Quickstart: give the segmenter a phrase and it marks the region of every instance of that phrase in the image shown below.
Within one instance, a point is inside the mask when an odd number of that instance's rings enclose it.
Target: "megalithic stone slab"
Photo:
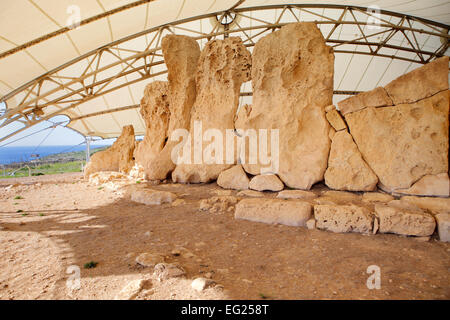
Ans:
[[[165,88],[151,90],[154,98],[144,97],[141,108],[153,110],[145,114],[147,130],[144,142],[139,148],[138,158],[144,168],[146,178],[150,180],[163,180],[176,168],[171,156],[172,151],[177,145],[179,141],[171,141],[172,133],[179,128],[189,130],[191,110],[196,98],[196,85],[195,76],[200,55],[200,49],[196,40],[190,37],[182,35],[166,35],[162,41],[162,49],[168,72],[168,83]]]
[[[184,183],[200,183],[216,180],[221,172],[233,166],[226,162],[225,138],[227,129],[234,130],[234,118],[239,104],[240,88],[243,82],[250,80],[251,72],[251,55],[239,37],[231,37],[224,40],[213,40],[207,43],[201,53],[198,70],[196,75],[197,89],[197,97],[191,114],[190,123],[191,148],[190,163],[178,164],[172,175],[173,181]],[[221,134],[223,140],[216,145],[223,153],[223,158],[219,154],[219,149],[210,147],[221,137],[216,136],[210,137],[211,141],[202,140],[208,130],[210,134],[217,133]],[[202,136],[196,137],[194,128],[195,123],[201,125]],[[195,156],[195,142],[201,146],[199,160]],[[198,137],[202,141],[194,141]]]
[[[328,135],[330,127],[325,117],[325,107],[332,105],[334,66],[334,56],[332,48],[327,46],[321,32],[313,22],[289,24],[274,32],[260,39],[255,45],[252,57],[252,71],[253,103],[251,107],[241,108],[236,123],[236,129],[279,129],[279,168],[277,174],[284,184],[291,188],[302,189],[310,189],[313,184],[323,179],[327,164],[330,142]],[[244,159],[243,168],[250,174],[259,175],[267,165],[258,160],[256,164]],[[272,158],[276,148],[272,150],[270,141],[268,141],[268,150]]]
[[[411,104],[401,104],[396,106],[379,108],[366,108],[360,111],[346,114],[345,118],[351,133],[364,159],[378,177],[384,190],[390,192],[400,189],[408,188],[414,183],[424,176],[448,172],[449,122],[448,116],[449,112],[449,91],[447,90],[430,97]]]
[[[127,174],[132,168],[134,164],[133,156],[135,147],[135,140],[134,129],[132,125],[128,125],[123,127],[121,135],[117,139],[108,149],[95,153],[91,158],[85,169],[84,174],[87,179],[92,173],[103,171],[115,171]]]

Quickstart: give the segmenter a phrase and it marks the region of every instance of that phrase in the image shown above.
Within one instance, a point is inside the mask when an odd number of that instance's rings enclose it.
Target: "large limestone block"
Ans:
[[[140,105],[147,128],[143,146],[139,146],[139,162],[143,165],[147,180],[164,180],[176,167],[171,157],[173,149],[180,143],[170,139],[176,129],[185,129],[189,130],[191,109],[196,98],[196,82],[195,77],[201,50],[196,40],[187,36],[179,35],[166,35],[162,41],[162,50],[168,71],[168,84],[155,85],[150,92],[145,92],[144,98]]]
[[[246,174],[241,165],[236,165],[236,166],[221,172],[217,180],[217,184],[223,188],[228,189],[243,190],[247,190],[249,187],[249,183],[250,181]]]
[[[282,224],[290,226],[306,226],[306,222],[311,218],[312,207],[309,203],[297,200],[292,200],[252,198],[253,199],[243,199],[236,205],[235,216],[236,219],[240,219],[271,224]]]
[[[328,167],[325,173],[325,184],[332,189],[352,191],[371,191],[375,189],[378,181],[377,177],[361,156],[359,151],[350,134],[345,130],[339,131],[333,136],[328,163]]]
[[[445,56],[431,62],[400,77],[386,85],[385,88],[395,104],[411,103],[431,96],[441,91],[449,90],[448,79],[449,56]]]
[[[448,117],[449,111],[449,91],[445,91],[413,104],[403,104],[391,107],[377,108],[367,108],[358,112],[348,113],[345,117],[351,133],[364,159],[380,180],[381,186],[385,191],[391,192],[397,189],[409,188],[415,182],[426,175],[443,173],[448,171],[448,151],[449,137],[448,133],[449,127]]]
[[[93,173],[101,171],[114,171],[128,174],[134,165],[134,160],[133,158],[135,146],[135,140],[134,129],[132,125],[128,125],[123,127],[121,135],[117,139],[108,149],[95,153],[91,158],[89,163],[87,164],[84,173],[86,179]]]
[[[246,48],[240,38],[231,37],[224,40],[215,40],[208,42],[202,51],[199,61],[199,66],[196,77],[197,85],[197,96],[190,119],[191,151],[190,164],[178,164],[172,175],[173,181],[184,183],[196,183],[207,182],[217,179],[222,171],[232,166],[226,163],[226,154],[225,145],[226,129],[234,129],[234,118],[238,107],[241,83],[250,80],[251,64],[251,54]],[[221,137],[214,135],[209,142],[202,141],[198,142],[202,159],[195,159],[194,142],[196,134],[194,127],[194,123],[201,124],[201,131],[205,134],[210,129],[221,134]],[[187,157],[181,152],[180,156]],[[220,138],[224,140],[215,141]]]
[[[436,225],[435,220],[432,215],[428,214],[416,207],[417,208],[406,206],[397,200],[393,200],[388,205],[380,204],[376,204],[374,209],[379,220],[379,232],[384,233],[393,233],[405,235],[420,236],[428,236],[433,234]]]
[[[279,191],[283,190],[284,186],[284,185],[281,181],[276,175],[272,174],[266,174],[262,175],[258,175],[252,178],[249,184],[249,188],[253,190],[260,191]]]
[[[284,199],[296,199],[311,200],[317,198],[317,195],[313,192],[309,191],[297,190],[284,190],[280,192],[279,192],[277,196],[277,198]]]
[[[440,198],[428,197],[406,196],[402,196],[400,200],[405,201],[415,205],[434,214],[445,213],[450,213],[450,198]]]
[[[401,194],[416,195],[429,196],[433,196],[450,197],[450,182],[449,178],[448,173],[442,173],[437,175],[427,175],[425,176],[415,183],[408,189],[398,189],[395,193]]]
[[[367,203],[376,202],[389,202],[395,199],[394,198],[394,197],[388,194],[383,193],[379,192],[367,192],[363,194],[362,199],[363,202],[369,202]]]
[[[143,168],[145,173],[149,176],[150,180],[153,178],[151,162],[154,158],[158,157],[166,142],[168,137],[168,131],[170,115],[169,102],[169,83],[162,81],[156,81],[147,85],[144,91],[144,95],[141,101],[141,105],[140,112],[145,123],[146,127],[146,133],[143,140],[138,143],[135,152],[135,159],[137,164]]]
[[[392,106],[393,104],[392,99],[388,95],[386,91],[383,87],[378,87],[370,91],[361,93],[357,95],[348,98],[338,103],[339,111],[344,115],[353,112],[361,110],[368,107],[375,107]]]
[[[450,242],[450,214],[448,213],[443,213],[435,216],[437,222],[438,228],[438,232],[440,241],[446,242]]]
[[[171,203],[178,197],[174,193],[166,191],[162,191],[144,188],[137,188],[130,192],[131,200],[135,202],[147,205],[159,205],[165,203]]]
[[[345,233],[350,232],[365,233],[367,234],[373,232],[374,222],[374,217],[371,211],[366,208],[355,205],[335,205],[323,204],[323,205],[314,205],[314,215],[316,222],[316,226],[318,229],[322,229],[338,233]]]
[[[279,170],[273,170],[288,187],[300,189],[310,189],[313,184],[323,179],[323,175],[326,169],[330,144],[328,136],[330,127],[325,117],[325,107],[332,104],[333,89],[334,59],[332,48],[328,47],[320,31],[314,23],[297,23],[286,25],[279,30],[260,39],[255,45],[252,57],[252,71],[253,103],[251,107],[241,108],[236,121],[236,129],[279,129]],[[244,169],[251,174],[258,175],[264,170],[271,167],[259,160],[255,164],[250,164],[248,159],[245,159]],[[273,158],[277,148],[273,148],[268,140],[269,157]]]

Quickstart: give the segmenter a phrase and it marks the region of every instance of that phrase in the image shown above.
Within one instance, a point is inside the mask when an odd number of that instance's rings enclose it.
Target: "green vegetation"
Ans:
[[[268,299],[268,296],[264,295],[266,294],[260,293],[259,294],[260,298],[263,299]]]
[[[17,196],[13,199],[15,200],[19,200],[24,198],[21,196]]]
[[[28,216],[28,214],[27,213],[23,213],[22,216]]]
[[[78,151],[76,152],[70,152],[51,155],[40,158],[39,161],[42,164],[38,164],[31,162],[21,164],[24,165],[28,165],[30,168],[31,176],[38,176],[56,174],[71,172],[81,172],[82,167],[85,163],[85,151]],[[17,171],[17,163],[14,168],[14,165],[6,166],[5,175],[0,176],[0,179],[4,178],[21,177],[29,177],[29,169],[25,167]],[[108,147],[99,147],[91,150],[91,156],[95,153],[106,149]],[[14,176],[10,176],[13,172],[15,172]]]
[[[20,209],[15,212],[19,213],[22,213],[24,211]]]
[[[89,262],[84,264],[84,268],[87,269],[95,268],[98,264],[98,262],[92,261]]]
[[[39,213],[39,217],[40,215],[41,217],[46,215],[43,213]]]
[[[40,165],[36,167],[31,167],[31,176],[48,175],[61,173],[72,172],[81,172],[81,166],[84,161],[73,161],[71,162],[62,163],[46,164]],[[16,169],[6,169],[6,176],[0,176],[0,178],[23,177],[28,177],[29,173],[26,167],[17,171],[14,176],[8,175]]]

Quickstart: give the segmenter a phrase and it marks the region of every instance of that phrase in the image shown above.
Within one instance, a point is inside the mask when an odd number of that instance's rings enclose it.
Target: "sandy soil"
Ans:
[[[131,280],[148,279],[148,284],[136,298],[141,299],[410,299],[450,299],[450,244],[439,242],[434,238],[428,242],[387,234],[368,235],[354,234],[336,234],[323,231],[235,220],[232,213],[208,213],[199,211],[199,200],[214,196],[219,188],[216,184],[198,185],[161,184],[152,188],[174,192],[185,200],[185,204],[175,207],[170,204],[147,206],[132,202],[116,192],[104,188],[88,185],[79,174],[0,180],[0,299],[113,299]],[[136,265],[135,258],[143,252],[157,253],[165,256],[167,262],[179,265],[187,272],[186,279],[173,279],[163,282],[155,282],[151,277],[152,269]],[[191,280],[200,276],[211,277],[220,286],[197,294],[190,286]],[[70,275],[65,272],[70,265],[79,266],[81,271],[81,288],[72,292],[65,287]],[[369,290],[365,284],[369,276],[367,269],[372,264],[381,268],[381,290]],[[82,267],[89,261],[99,262],[96,268],[86,269]],[[5,187],[18,181],[23,184],[10,188]],[[273,193],[266,193],[266,197],[274,197]]]

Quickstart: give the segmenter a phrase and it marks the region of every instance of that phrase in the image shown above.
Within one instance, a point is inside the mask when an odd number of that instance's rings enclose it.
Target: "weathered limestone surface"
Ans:
[[[250,181],[246,174],[241,165],[236,165],[231,168],[221,172],[217,180],[217,184],[223,188],[227,189],[246,190],[249,188],[249,183]]]
[[[425,210],[429,211],[434,214],[445,213],[450,213],[450,198],[439,198],[427,197],[407,196],[403,196],[400,200],[411,203]]]
[[[292,188],[303,189],[309,189],[314,183],[323,179],[323,175],[326,169],[330,142],[328,136],[330,127],[325,117],[325,107],[332,104],[334,66],[334,55],[332,49],[326,45],[323,37],[320,31],[314,23],[297,23],[284,26],[278,31],[272,33],[260,39],[255,45],[252,57],[252,71],[253,103],[251,107],[241,108],[235,124],[237,129],[279,129],[279,171],[275,172],[286,185]],[[244,169],[251,174],[258,175],[265,169],[270,169],[270,165],[262,163],[252,164],[245,158]],[[270,142],[268,142],[268,151],[272,150]]]
[[[264,199],[252,198],[254,199],[243,199],[236,205],[235,216],[236,219],[241,219],[272,224],[282,224],[292,226],[306,226],[306,222],[311,218],[312,207],[309,203],[298,200],[265,199]]]
[[[392,106],[393,104],[392,99],[388,95],[386,91],[383,87],[378,87],[370,91],[361,93],[357,95],[348,98],[338,103],[339,111],[340,109],[341,114],[346,115],[346,114],[364,109],[368,107],[375,107]]]
[[[279,192],[277,196],[277,198],[286,199],[299,199],[308,200],[312,199],[317,198],[317,195],[313,192],[309,191],[297,190],[284,190],[280,192]]]
[[[338,233],[356,232],[361,233],[370,233],[373,231],[374,223],[374,214],[366,208],[354,205],[323,205],[314,205],[314,215],[316,222],[316,226],[318,229],[322,229]]]
[[[209,129],[214,129],[222,132],[222,137],[226,138],[226,129],[234,129],[234,118],[238,107],[240,88],[242,83],[250,80],[251,66],[251,54],[243,44],[241,38],[231,37],[224,40],[214,40],[207,43],[201,54],[199,61],[199,66],[196,77],[197,85],[197,97],[192,111],[190,127],[191,138],[195,136],[194,122],[201,122],[203,132]],[[192,183],[208,182],[216,179],[222,171],[230,167],[230,164],[221,164],[215,161],[225,163],[225,150],[210,149],[211,153],[207,151],[219,136],[211,137],[212,142],[202,142],[203,160],[196,164],[193,154],[191,158],[191,164],[178,164],[172,175],[173,182]],[[225,141],[217,146],[223,148]],[[223,152],[223,158],[219,156],[219,151]],[[193,141],[190,149],[194,150]],[[213,156],[205,158],[205,154]]]
[[[399,189],[394,192],[397,194],[419,195],[426,196],[433,196],[450,197],[450,182],[449,178],[448,173],[442,173],[435,175],[427,175],[422,178],[415,183],[408,189]]]
[[[179,141],[170,141],[171,134],[178,129],[189,129],[191,110],[196,98],[196,82],[195,77],[201,50],[196,40],[187,36],[179,35],[166,35],[162,41],[162,49],[168,72],[168,84],[150,85],[149,89],[141,103],[141,112],[146,123],[147,129],[143,144],[139,147],[138,160],[144,168],[147,180],[163,180],[174,170],[175,165],[171,157],[172,151]]]
[[[250,189],[258,191],[279,191],[283,190],[284,186],[284,185],[281,181],[276,175],[272,174],[266,174],[262,175],[258,175],[254,177],[250,180],[249,187]]]
[[[332,189],[354,191],[371,191],[375,189],[378,182],[378,179],[371,169],[363,159],[358,149],[351,136],[346,130],[342,130],[335,133],[332,140],[331,148],[328,163],[328,167],[324,175],[326,185]]]
[[[395,199],[388,204],[390,205],[378,204],[375,205],[375,211],[379,221],[379,232],[384,233],[393,233],[405,235],[420,236],[428,236],[433,234],[436,226],[435,219],[430,215],[418,208],[409,207],[402,204],[397,204]]]
[[[326,117],[329,123],[335,130],[336,131],[347,129],[347,126],[344,120],[337,109],[333,106],[330,106],[333,108],[329,108],[326,112]]]
[[[85,178],[88,178],[93,173],[101,171],[115,171],[127,174],[130,171],[134,164],[133,156],[135,147],[135,142],[134,129],[132,125],[128,125],[123,127],[121,135],[117,139],[108,149],[96,153],[92,156],[90,161],[87,165],[84,172]]]
[[[147,205],[159,205],[165,203],[171,203],[177,198],[176,194],[171,192],[165,191],[154,190],[146,188],[137,188],[130,192],[131,200],[135,202],[141,203]]]
[[[370,107],[360,111],[346,114],[345,117],[351,133],[363,157],[379,179],[383,190],[391,192],[397,189],[409,188],[415,182],[426,175],[448,172],[448,135],[449,91],[444,91],[431,97],[412,104],[403,104],[391,107],[377,108]]]
[[[443,213],[435,216],[437,222],[438,228],[438,232],[440,241],[446,242],[450,242],[450,214],[448,213]]]
[[[388,194],[383,193],[379,192],[367,192],[363,194],[362,199],[363,202],[388,202],[394,200],[394,197]]]
[[[449,89],[448,80],[448,73],[449,57],[445,56],[431,62],[400,77],[386,85],[385,88],[395,105],[406,103],[412,103],[422,99],[427,98],[441,91],[447,90]]]
[[[153,173],[154,166],[152,160],[158,157],[168,138],[168,130],[170,117],[169,100],[169,83],[162,81],[156,81],[147,85],[144,91],[144,95],[141,101],[141,105],[140,112],[145,123],[146,127],[146,133],[143,140],[137,144],[134,156],[139,170],[141,167],[149,180],[156,180],[155,175]]]

